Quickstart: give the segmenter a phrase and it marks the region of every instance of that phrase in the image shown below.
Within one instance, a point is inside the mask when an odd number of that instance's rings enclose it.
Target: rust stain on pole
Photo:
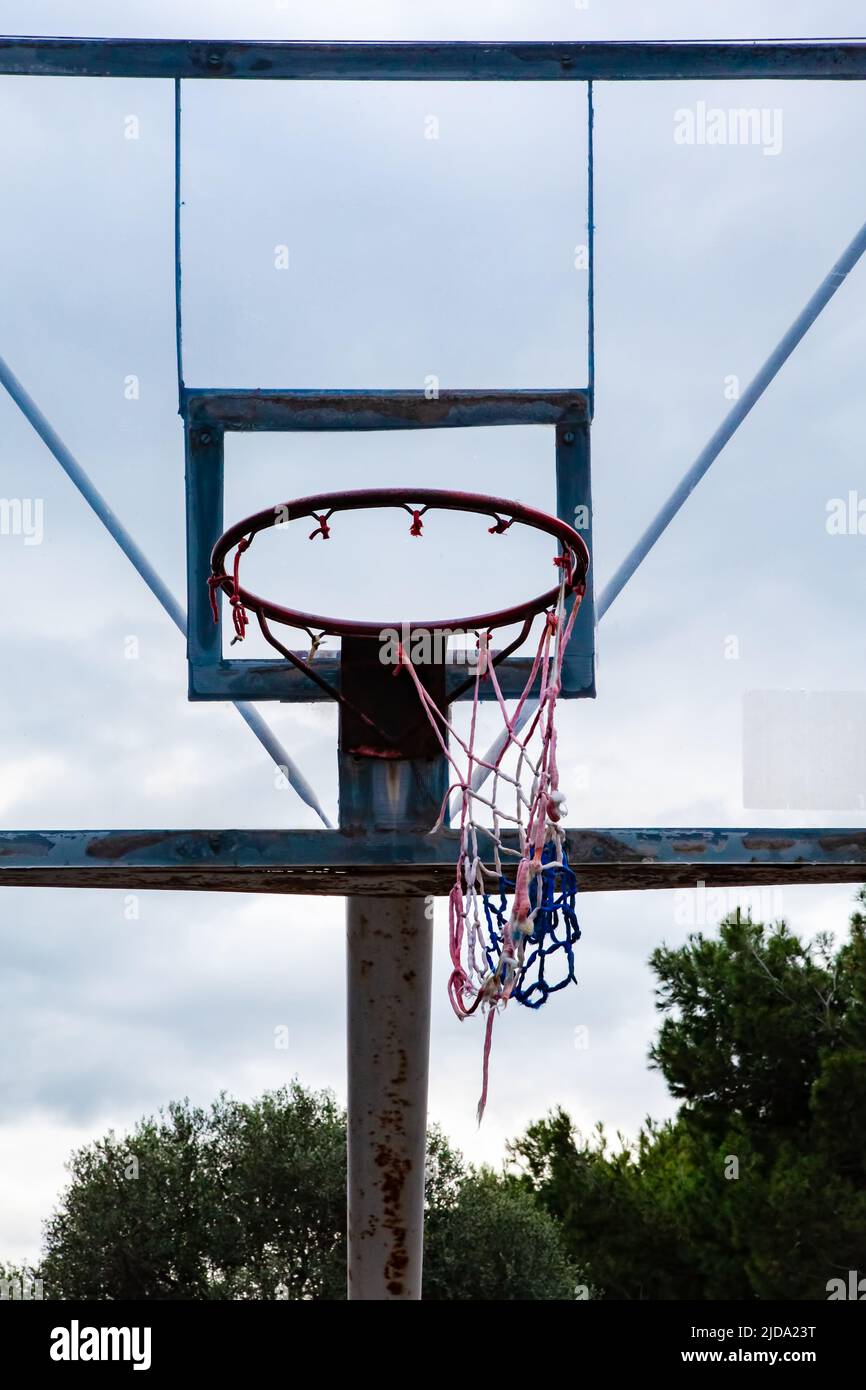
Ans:
[[[432,925],[423,899],[350,899],[347,905],[349,1128],[348,1198],[349,1261],[348,1287],[350,1299],[419,1299],[421,1284],[432,942]]]

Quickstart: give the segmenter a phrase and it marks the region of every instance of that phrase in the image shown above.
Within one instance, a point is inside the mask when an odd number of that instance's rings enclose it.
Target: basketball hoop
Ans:
[[[479,1121],[486,1105],[493,1020],[512,998],[532,1009],[541,1006],[551,992],[574,980],[573,947],[580,935],[574,908],[577,886],[567,860],[561,821],[566,811],[556,760],[555,709],[561,687],[563,658],[586,587],[589,553],[579,533],[562,520],[509,500],[443,490],[392,488],[314,495],[259,512],[227,530],[213,548],[209,585],[215,620],[220,589],[230,600],[236,641],[244,638],[251,611],[269,643],[338,702],[350,703],[315,670],[314,652],[325,635],[383,640],[385,633],[398,632],[393,673],[407,672],[453,776],[434,831],[450,816],[460,833],[455,882],[449,898],[449,931],[452,968],[447,994],[461,1020],[480,1010],[487,1014]],[[409,535],[422,538],[427,514],[438,510],[467,512],[487,518],[491,537],[506,535],[515,523],[544,532],[556,541],[557,582],[549,589],[514,606],[455,619],[361,622],[311,613],[267,600],[240,585],[240,560],[259,532],[300,520],[316,521],[308,540],[331,540],[332,518],[346,511],[397,508],[410,516]],[[462,737],[422,683],[406,648],[411,634],[421,632],[475,635],[474,670],[458,693],[472,692],[468,736]],[[540,639],[523,689],[510,713],[497,676],[497,666],[528,637],[534,618],[543,617]],[[485,762],[475,747],[481,685],[489,681],[507,735],[494,764]],[[292,651],[272,634],[269,621],[306,631],[312,642],[309,660]],[[488,646],[495,629],[521,623],[518,638],[496,654]],[[484,767],[493,777],[489,795],[472,789],[473,772]],[[523,728],[518,721],[537,685],[537,708]],[[550,978],[554,954],[566,962],[557,979]],[[352,709],[387,740],[366,710]],[[489,844],[492,867],[482,861],[482,846]],[[504,766],[513,753],[514,769]]]
[[[303,497],[262,511],[230,527],[215,544],[211,559],[211,596],[221,587],[228,596],[236,614],[241,608],[289,626],[323,635],[378,637],[385,628],[402,628],[401,620],[360,622],[310,613],[271,602],[239,586],[239,559],[259,532],[301,520],[314,519],[316,526],[308,539],[331,539],[331,517],[342,512],[396,507],[411,516],[410,535],[423,536],[423,518],[431,509],[475,513],[494,520],[489,533],[504,534],[515,522],[546,533],[558,540],[563,554],[555,563],[571,570],[578,585],[584,582],[589,560],[586,544],[568,523],[524,505],[488,496],[444,490],[389,488],[360,490]],[[407,627],[436,631],[470,632],[482,629],[495,630],[538,615],[556,601],[559,584],[541,594],[514,606],[457,619],[413,620]],[[224,568],[229,553],[236,548],[231,575]]]

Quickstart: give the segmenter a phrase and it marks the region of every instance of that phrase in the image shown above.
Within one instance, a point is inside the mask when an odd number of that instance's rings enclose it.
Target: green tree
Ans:
[[[41,1274],[47,1298],[146,1299],[344,1299],[346,1116],[329,1095],[309,1092],[297,1083],[247,1104],[221,1096],[208,1110],[174,1103],[156,1119],[142,1120],[127,1139],[111,1133],[74,1153],[69,1164],[71,1181],[47,1227]],[[576,1276],[562,1250],[554,1220],[511,1179],[469,1169],[438,1129],[428,1135],[426,1170],[428,1241],[425,1259],[426,1298],[573,1298]]]
[[[827,1280],[862,1263],[866,1242],[866,918],[860,909],[852,915],[849,940],[837,949],[826,934],[806,946],[781,923],[766,927],[736,913],[721,923],[717,936],[692,935],[684,947],[654,951],[658,1007],[664,1018],[649,1057],[682,1105],[675,1121],[659,1126],[648,1120],[635,1144],[610,1147],[601,1131],[588,1143],[561,1110],[531,1127],[509,1150],[525,1184],[561,1225],[567,1250],[608,1298],[825,1298]]]
[[[207,1110],[180,1103],[171,1104],[157,1119],[143,1119],[127,1139],[111,1133],[73,1153],[69,1165],[71,1181],[57,1212],[47,1221],[43,1277],[47,1297],[111,1299],[190,1299],[338,1297],[344,1277],[340,1255],[345,1214],[341,1188],[345,1151],[345,1120],[332,1098],[293,1086],[247,1104],[222,1096]]]
[[[458,1186],[452,1201],[429,1208],[425,1232],[424,1298],[436,1300],[497,1300],[575,1299],[582,1277],[567,1257],[556,1222],[522,1185],[485,1168],[468,1176]]]
[[[0,1301],[41,1299],[42,1295],[39,1272],[28,1265],[4,1264],[0,1261]]]

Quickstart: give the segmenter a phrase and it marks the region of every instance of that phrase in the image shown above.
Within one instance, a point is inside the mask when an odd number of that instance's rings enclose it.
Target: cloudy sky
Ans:
[[[585,274],[573,262],[585,235],[585,88],[579,85],[187,84],[184,91],[186,381],[191,385],[421,388],[431,373],[448,387],[585,385]],[[589,825],[866,824],[862,809],[751,810],[743,806],[742,697],[749,690],[863,691],[864,537],[827,533],[828,502],[864,488],[866,267],[856,269],[599,629],[599,697],[561,710],[561,765],[573,822]],[[861,225],[865,92],[860,84],[653,84],[597,87],[597,413],[594,431],[595,575],[602,585],[775,343]],[[248,1098],[291,1077],[345,1094],[342,902],[238,896],[0,889],[3,1043],[0,1067],[0,1259],[34,1256],[71,1147],[185,1094],[205,1103],[222,1088]],[[175,395],[172,214],[173,92],[169,82],[0,79],[2,353],[177,594],[184,597],[182,440]],[[0,534],[4,613],[0,816],[6,829],[315,825],[231,707],[187,704],[183,642],[9,399],[0,394],[0,497],[40,503],[41,535]],[[488,1116],[476,1132],[480,1034],[447,1007],[444,917],[437,919],[430,1110],[471,1157],[499,1160],[506,1139],[553,1104],[627,1133],[672,1108],[645,1057],[655,1023],[648,955],[657,943],[682,941],[695,900],[655,893],[587,896],[581,906],[580,987],[532,1017],[512,1008],[498,1029]],[[291,38],[742,38],[857,34],[859,5],[733,2],[723,8],[631,0],[389,3],[151,3],[0,1],[2,33]],[[544,430],[232,440],[228,453],[227,518],[315,487],[394,483],[463,484],[551,505],[552,443]],[[409,607],[431,593],[475,604],[533,573],[459,548],[446,530],[421,554],[396,547],[384,566],[376,534],[345,537],[346,577],[308,552],[289,560],[262,552],[260,574],[368,615],[398,590]],[[263,707],[266,717],[336,815],[335,715],[324,707]],[[678,143],[674,133],[700,104],[764,109],[773,138],[738,147]],[[758,906],[807,933],[846,926],[851,887],[777,890]],[[289,247],[289,271],[275,269],[274,247]],[[289,1052],[273,1048],[278,1026],[289,1027]]]

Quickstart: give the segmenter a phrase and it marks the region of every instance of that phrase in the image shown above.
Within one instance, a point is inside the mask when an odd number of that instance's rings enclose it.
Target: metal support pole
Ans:
[[[347,898],[348,1222],[348,1297],[353,1300],[418,1300],[421,1295],[432,958],[432,919],[427,900],[404,889],[403,896]],[[447,765],[408,676],[380,661],[380,644],[373,639],[344,637],[341,646],[341,684],[353,705],[340,707],[339,759],[340,829],[356,832],[428,832],[436,820],[447,788]],[[441,663],[416,667],[417,675],[443,711],[446,707],[445,668]],[[355,712],[362,708],[376,723],[371,729]]]
[[[595,601],[595,622],[600,621],[741,424],[764,393],[807,332],[866,251],[866,223],[864,223],[765,362],[638,541]],[[478,791],[489,775],[484,763],[495,763],[507,740],[507,735],[500,735],[487,750],[472,779],[472,789]],[[535,701],[529,701],[515,726],[515,732],[519,732],[533,715],[537,707]]]
[[[177,628],[186,637],[187,621],[184,610],[136,542],[99,492],[88,475],[2,357],[0,357],[0,382],[82,496],[123,552]],[[301,799],[313,810],[326,828],[331,828],[331,824],[311,786],[252,703],[235,701],[235,708]]]
[[[355,898],[347,899],[348,1073],[348,1298],[355,1300],[421,1299],[421,1289],[432,957],[432,921],[424,898]]]
[[[866,222],[853,239],[810,298],[681,480],[598,597],[595,617],[600,621],[736,431],[775,378],[792,353],[866,251]]]

